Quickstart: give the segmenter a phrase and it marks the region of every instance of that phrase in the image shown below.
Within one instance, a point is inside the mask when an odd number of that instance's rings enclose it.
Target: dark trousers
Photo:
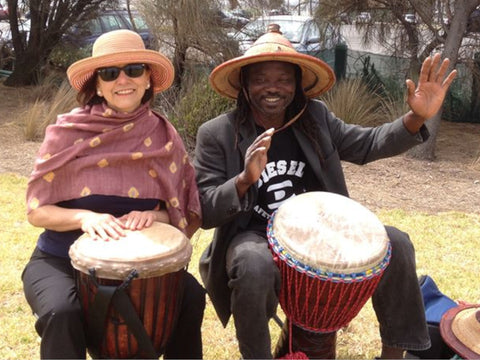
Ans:
[[[38,318],[35,325],[36,330],[41,338],[40,355],[42,359],[86,359],[86,339],[83,315],[75,284],[74,271],[68,258],[56,257],[35,249],[29,262],[26,266],[22,275],[25,296],[33,312]],[[205,290],[191,274],[187,273],[185,279],[185,289],[178,322],[166,347],[164,357],[169,359],[202,358],[202,350],[201,327],[205,305]]]
[[[271,343],[268,322],[276,311],[280,286],[280,274],[273,260],[264,234],[250,231],[241,233],[233,238],[228,250],[226,261],[230,287],[232,291],[231,304],[240,352],[244,358],[271,358]],[[431,345],[426,324],[424,307],[416,273],[415,254],[413,246],[408,235],[392,227],[386,227],[392,246],[392,258],[372,298],[372,302],[380,327],[380,333],[383,345],[412,350],[426,349]]]

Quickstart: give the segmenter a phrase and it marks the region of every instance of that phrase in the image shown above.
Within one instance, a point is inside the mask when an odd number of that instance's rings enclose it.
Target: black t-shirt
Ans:
[[[297,194],[303,193],[307,191],[307,185],[311,180],[313,176],[304,154],[299,145],[294,135],[291,126],[273,135],[271,145],[268,151],[268,160],[265,168],[258,182],[258,200],[254,207],[254,212],[248,228],[252,230],[265,231],[269,219],[271,215],[284,201]],[[257,134],[261,133],[265,130],[257,126]]]

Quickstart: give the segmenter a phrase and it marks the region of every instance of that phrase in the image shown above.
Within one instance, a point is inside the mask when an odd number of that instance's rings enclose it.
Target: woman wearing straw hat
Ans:
[[[84,232],[93,238],[106,241],[120,238],[128,230],[139,230],[150,226],[154,221],[168,223],[190,237],[200,225],[201,212],[193,167],[189,162],[182,140],[167,119],[149,108],[154,95],[169,88],[173,82],[174,72],[171,62],[161,53],[145,49],[142,39],[137,33],[126,30],[116,30],[100,36],[93,45],[92,56],[76,62],[68,68],[67,73],[70,83],[78,92],[77,98],[81,106],[66,114],[59,115],[56,124],[49,126],[29,181],[27,193],[28,219],[30,223],[45,230],[39,237],[36,248],[22,275],[26,299],[38,317],[35,328],[41,337],[41,358],[86,358],[86,344],[83,320],[68,252],[70,245]],[[187,273],[183,300],[179,320],[165,351],[165,358],[202,358],[201,326],[205,304],[205,291],[192,275]],[[175,171],[169,171],[172,164],[176,164]],[[169,199],[176,199],[173,205]]]
[[[445,76],[449,61],[440,59],[438,54],[424,61],[417,88],[411,80],[407,80],[409,112],[397,120],[375,128],[365,128],[347,124],[328,111],[324,104],[314,98],[331,88],[335,81],[333,70],[321,60],[295,51],[275,24],[247,50],[245,54],[217,66],[210,75],[210,83],[218,94],[238,100],[236,109],[209,121],[201,126],[197,135],[196,152],[194,161],[202,206],[204,228],[216,228],[213,240],[200,259],[200,271],[208,293],[224,326],[233,314],[240,351],[244,358],[272,358],[268,323],[276,311],[280,277],[267,244],[265,227],[272,209],[291,196],[306,191],[325,191],[348,195],[340,160],[361,164],[401,153],[427,139],[429,133],[423,124],[439,110],[449,87],[456,74],[455,70]],[[373,297],[373,303],[379,322],[383,346],[381,356],[387,358],[402,357],[404,349],[424,349],[430,346],[421,296],[416,275],[414,250],[408,235],[392,227],[386,227],[392,246],[392,259]],[[297,169],[289,174],[279,168],[280,164],[289,164]],[[275,189],[274,193],[266,190],[265,181]],[[322,356],[314,352],[309,356]],[[330,350],[329,357],[336,353]]]

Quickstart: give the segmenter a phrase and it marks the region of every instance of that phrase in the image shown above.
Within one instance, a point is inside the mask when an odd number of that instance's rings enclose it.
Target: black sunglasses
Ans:
[[[128,77],[135,78],[140,77],[144,72],[147,67],[146,64],[129,64],[121,68],[119,67],[108,67],[97,69],[97,73],[103,81],[113,81],[118,78],[122,70]]]

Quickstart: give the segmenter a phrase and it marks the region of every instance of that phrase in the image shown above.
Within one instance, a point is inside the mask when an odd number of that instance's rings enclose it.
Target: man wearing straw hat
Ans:
[[[349,196],[340,160],[361,164],[399,154],[427,139],[429,133],[423,123],[439,111],[449,87],[456,75],[455,69],[446,76],[449,59],[441,61],[439,53],[424,60],[417,87],[411,80],[407,80],[409,112],[400,118],[375,128],[367,128],[346,124],[327,109],[324,104],[314,98],[330,89],[335,83],[334,73],[328,65],[317,58],[296,52],[288,40],[282,35],[278,26],[271,24],[268,32],[259,38],[245,54],[217,66],[210,75],[211,86],[221,95],[237,100],[236,109],[202,124],[197,135],[195,165],[202,206],[204,228],[216,228],[213,240],[200,259],[200,271],[207,290],[219,317],[225,327],[232,313],[242,358],[272,358],[268,322],[276,313],[280,277],[267,244],[266,225],[272,209],[291,196],[307,191],[327,191]],[[383,358],[401,358],[405,349],[424,349],[430,346],[423,305],[416,274],[414,249],[408,235],[392,227],[386,227],[392,246],[392,259],[373,297],[373,305],[380,324]],[[262,184],[274,177],[275,194],[269,193]],[[280,171],[279,164],[287,164],[289,171]],[[320,356],[314,351],[309,357]]]

